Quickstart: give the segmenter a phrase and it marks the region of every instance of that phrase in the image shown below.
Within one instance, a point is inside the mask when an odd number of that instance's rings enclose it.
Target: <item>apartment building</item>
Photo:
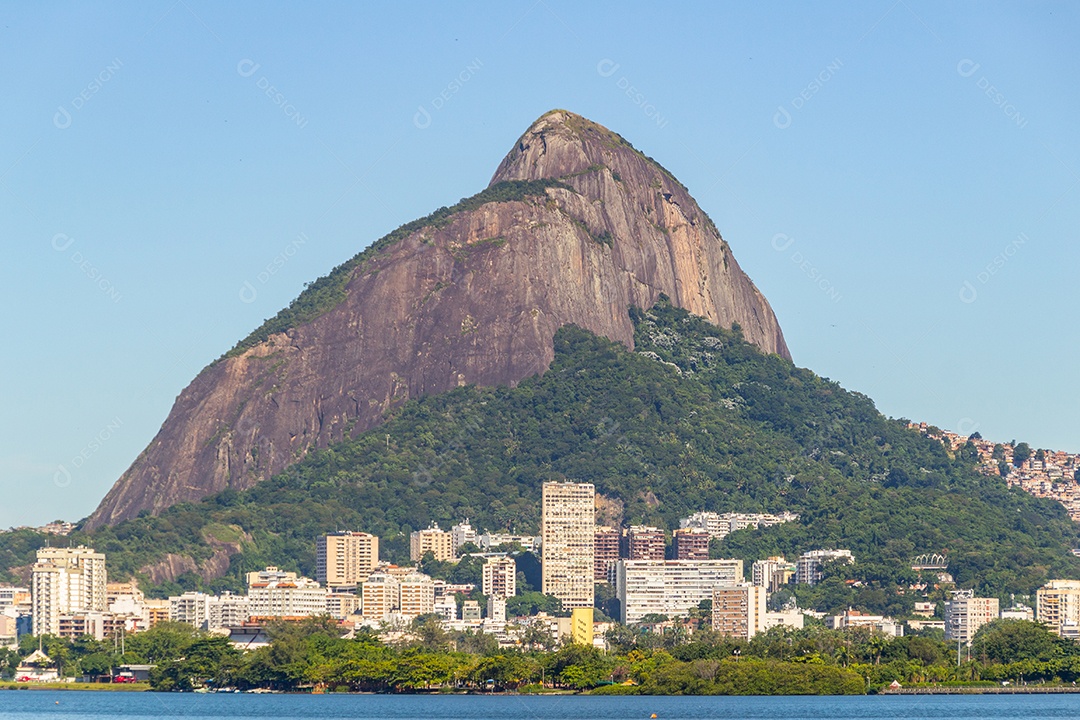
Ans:
[[[739,639],[749,640],[756,634],[765,630],[766,603],[766,588],[743,582],[729,584],[715,586],[712,593],[712,628],[723,635]]]
[[[383,620],[400,609],[400,581],[391,574],[381,571],[377,571],[369,576],[362,584],[362,602],[361,611],[364,618],[371,620]]]
[[[477,544],[478,538],[476,531],[470,525],[468,519],[464,523],[460,523],[451,527],[451,538],[452,552],[454,557],[459,557],[461,547],[467,543]]]
[[[618,529],[610,526],[597,526],[594,533],[594,580],[598,582],[609,582],[609,573],[614,564],[620,557],[620,533]]]
[[[703,600],[711,600],[714,588],[721,585],[731,585],[743,581],[743,564],[741,560],[719,559],[701,561],[679,560],[620,560],[616,565],[616,594],[620,602],[622,623],[635,623],[650,615],[680,616],[699,606]]]
[[[404,577],[399,584],[399,611],[401,615],[411,618],[434,612],[435,594],[434,583],[431,577],[423,573],[415,572]]]
[[[541,527],[542,549],[542,592],[560,599],[564,608],[592,607],[594,598],[595,559],[594,554],[595,526],[595,487],[590,483],[549,482],[542,485],[542,510]]]
[[[1046,626],[1052,632],[1061,636],[1062,629],[1066,627],[1066,634],[1073,628],[1080,627],[1080,581],[1074,580],[1055,579],[1038,589],[1036,595],[1035,618]]]
[[[947,641],[958,642],[969,645],[979,628],[999,617],[999,600],[995,598],[981,598],[973,597],[972,591],[955,591],[951,600],[945,603],[945,636]]]
[[[201,592],[189,591],[177,596],[168,597],[169,607],[169,621],[184,623],[199,629],[208,629],[210,617],[210,602],[211,596]]]
[[[410,559],[414,562],[419,562],[427,552],[431,552],[436,560],[445,561],[450,561],[454,559],[453,539],[452,533],[439,529],[438,524],[434,523],[431,527],[423,530],[415,531],[410,534]]]
[[[796,583],[812,585],[820,581],[823,577],[823,570],[825,563],[834,561],[850,564],[854,562],[854,558],[849,550],[843,549],[820,549],[803,553],[798,559],[796,571]]]
[[[517,564],[512,556],[489,558],[482,567],[482,593],[486,596],[495,596],[506,598],[516,595],[516,582]]]
[[[664,560],[666,548],[664,530],[651,526],[632,526],[626,532],[626,543],[627,547],[625,557],[631,560]]]
[[[327,601],[327,590],[309,578],[299,578],[252,583],[248,587],[251,616],[264,617],[290,617],[322,615],[326,613]]]
[[[369,533],[349,531],[342,531],[318,537],[316,543],[316,580],[327,588],[348,587],[357,587],[379,564],[379,538]]]
[[[776,592],[789,583],[796,574],[796,565],[787,561],[781,556],[772,556],[764,560],[755,561],[752,566],[752,583],[757,586],[765,588],[770,592]]]
[[[37,551],[37,560],[31,570],[32,633],[36,635],[47,634],[59,635],[60,630],[60,616],[89,612],[103,612],[107,610],[105,555],[83,545],[73,548],[42,548]]]
[[[680,528],[673,531],[673,558],[681,560],[707,560],[709,556],[710,535],[705,531],[698,528]]]

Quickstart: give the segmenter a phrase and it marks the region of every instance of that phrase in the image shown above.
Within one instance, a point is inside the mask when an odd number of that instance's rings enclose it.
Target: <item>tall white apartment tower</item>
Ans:
[[[103,612],[107,610],[105,555],[84,546],[73,548],[42,548],[37,551],[37,561],[32,568],[31,596],[33,620],[32,631],[34,635],[48,634],[59,635],[59,615],[83,612]]]
[[[594,592],[595,487],[590,483],[550,482],[543,484],[541,533],[542,539],[542,592],[561,599],[564,609],[593,606]]]

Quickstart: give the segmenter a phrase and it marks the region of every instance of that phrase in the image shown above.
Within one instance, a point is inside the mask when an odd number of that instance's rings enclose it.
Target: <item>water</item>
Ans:
[[[875,718],[902,718],[912,720],[947,718],[1011,719],[1068,718],[1080,717],[1080,695],[829,697],[693,697],[461,696],[319,695],[216,695],[58,691],[0,691],[0,720],[29,720],[40,718],[71,720],[99,720],[110,718],[157,720],[164,717],[209,718],[317,718],[321,720],[539,720],[606,720],[647,719],[654,712],[659,720],[685,720],[761,718],[781,720],[861,720]]]

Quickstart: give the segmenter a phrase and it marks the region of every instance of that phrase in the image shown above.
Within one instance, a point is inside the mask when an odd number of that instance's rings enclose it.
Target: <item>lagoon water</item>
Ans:
[[[909,720],[957,718],[1004,719],[1074,718],[1080,716],[1080,695],[827,697],[647,697],[343,695],[217,695],[60,691],[0,691],[0,719],[102,720],[108,718],[157,720],[166,716],[197,719],[252,718],[343,720],[492,720],[507,718],[518,720],[602,720],[647,719],[654,712],[659,720],[689,720],[753,718],[784,720],[860,720],[876,718],[902,718]]]

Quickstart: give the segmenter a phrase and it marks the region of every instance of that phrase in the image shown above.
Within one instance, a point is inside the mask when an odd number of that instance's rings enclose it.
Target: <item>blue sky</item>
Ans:
[[[0,42],[6,112],[0,114],[0,264],[8,300],[0,321],[6,348],[0,355],[0,527],[84,517],[153,437],[178,393],[206,365],[321,275],[391,229],[484,188],[501,158],[534,119],[553,107],[567,108],[612,128],[676,174],[716,222],[741,264],[773,304],[797,363],[874,398],[882,412],[1007,441],[1080,451],[1076,373],[1080,189],[1078,8],[1071,3],[937,3],[912,0],[833,4],[587,3],[540,0],[451,4],[223,4],[194,0],[135,3],[2,3]]]

